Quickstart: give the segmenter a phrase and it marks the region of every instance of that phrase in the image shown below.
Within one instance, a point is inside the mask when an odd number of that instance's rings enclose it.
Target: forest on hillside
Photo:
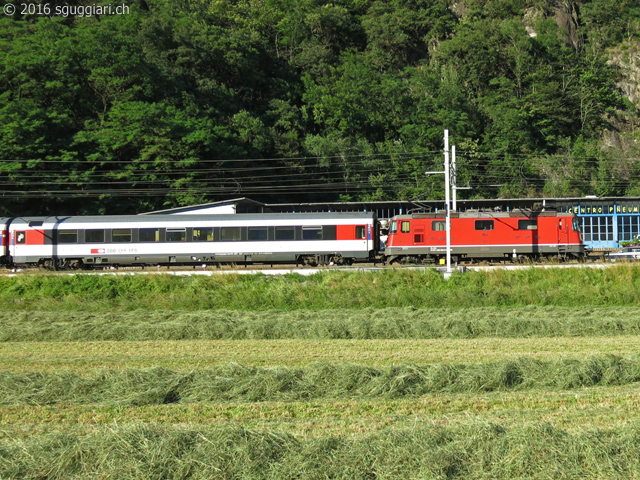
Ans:
[[[639,143],[640,5],[637,0],[562,1],[546,0],[325,0],[130,0],[123,15],[96,13],[96,2],[68,1],[65,15],[22,12],[17,2],[15,13],[0,19],[0,215],[55,213],[133,213],[242,196],[269,202],[443,199],[444,183],[441,176],[425,176],[425,170],[442,170],[444,128],[457,152],[457,182],[466,198],[493,198],[640,195]]]

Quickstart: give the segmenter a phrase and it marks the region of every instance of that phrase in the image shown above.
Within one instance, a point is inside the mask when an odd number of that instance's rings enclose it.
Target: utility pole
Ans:
[[[444,134],[444,164],[445,186],[445,205],[446,223],[445,227],[446,231],[446,265],[445,278],[448,279],[452,272],[451,267],[451,234],[450,189],[451,180],[450,175],[449,152],[449,140],[448,131],[446,128]]]
[[[447,280],[450,277],[452,272],[451,265],[451,215],[450,207],[451,183],[449,155],[449,145],[448,130],[445,128],[444,135],[444,171],[429,171],[424,174],[444,174],[445,178],[445,219],[446,241],[446,268],[444,276]],[[455,176],[454,178],[454,192],[455,190]]]
[[[452,210],[457,212],[457,191],[456,168],[456,148],[454,144],[451,148],[451,156],[452,154],[451,163],[451,175],[450,175],[452,186]]]

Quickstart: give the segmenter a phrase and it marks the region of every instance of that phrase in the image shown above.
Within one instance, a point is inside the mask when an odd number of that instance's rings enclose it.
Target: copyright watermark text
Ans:
[[[129,14],[129,6],[123,3],[99,5],[95,4],[85,5],[53,5],[50,3],[35,3],[8,3],[3,6],[2,10],[5,16],[12,16],[15,14],[24,15],[69,17],[89,17],[99,15],[125,15]]]

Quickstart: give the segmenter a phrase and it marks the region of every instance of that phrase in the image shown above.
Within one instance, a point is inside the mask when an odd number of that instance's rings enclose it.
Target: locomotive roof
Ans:
[[[554,210],[537,210],[535,211],[518,209],[507,212],[498,212],[486,210],[469,210],[462,212],[452,211],[450,214],[451,218],[497,218],[524,217],[528,218],[545,217],[571,217],[576,216],[572,213],[562,212],[558,212]],[[398,215],[392,218],[401,219],[445,219],[445,211],[434,213],[418,213],[402,215]]]

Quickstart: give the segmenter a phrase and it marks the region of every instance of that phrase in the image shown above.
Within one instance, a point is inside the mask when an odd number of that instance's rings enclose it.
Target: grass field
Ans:
[[[334,478],[347,479],[640,478],[640,268],[625,265],[606,270],[498,272],[457,277],[448,284],[432,273],[389,272],[379,276],[324,273],[314,279],[253,277],[186,279],[162,276],[68,278],[41,276],[0,278],[0,479],[81,479],[91,478],[154,479],[303,479]],[[271,295],[259,303],[254,296]]]

